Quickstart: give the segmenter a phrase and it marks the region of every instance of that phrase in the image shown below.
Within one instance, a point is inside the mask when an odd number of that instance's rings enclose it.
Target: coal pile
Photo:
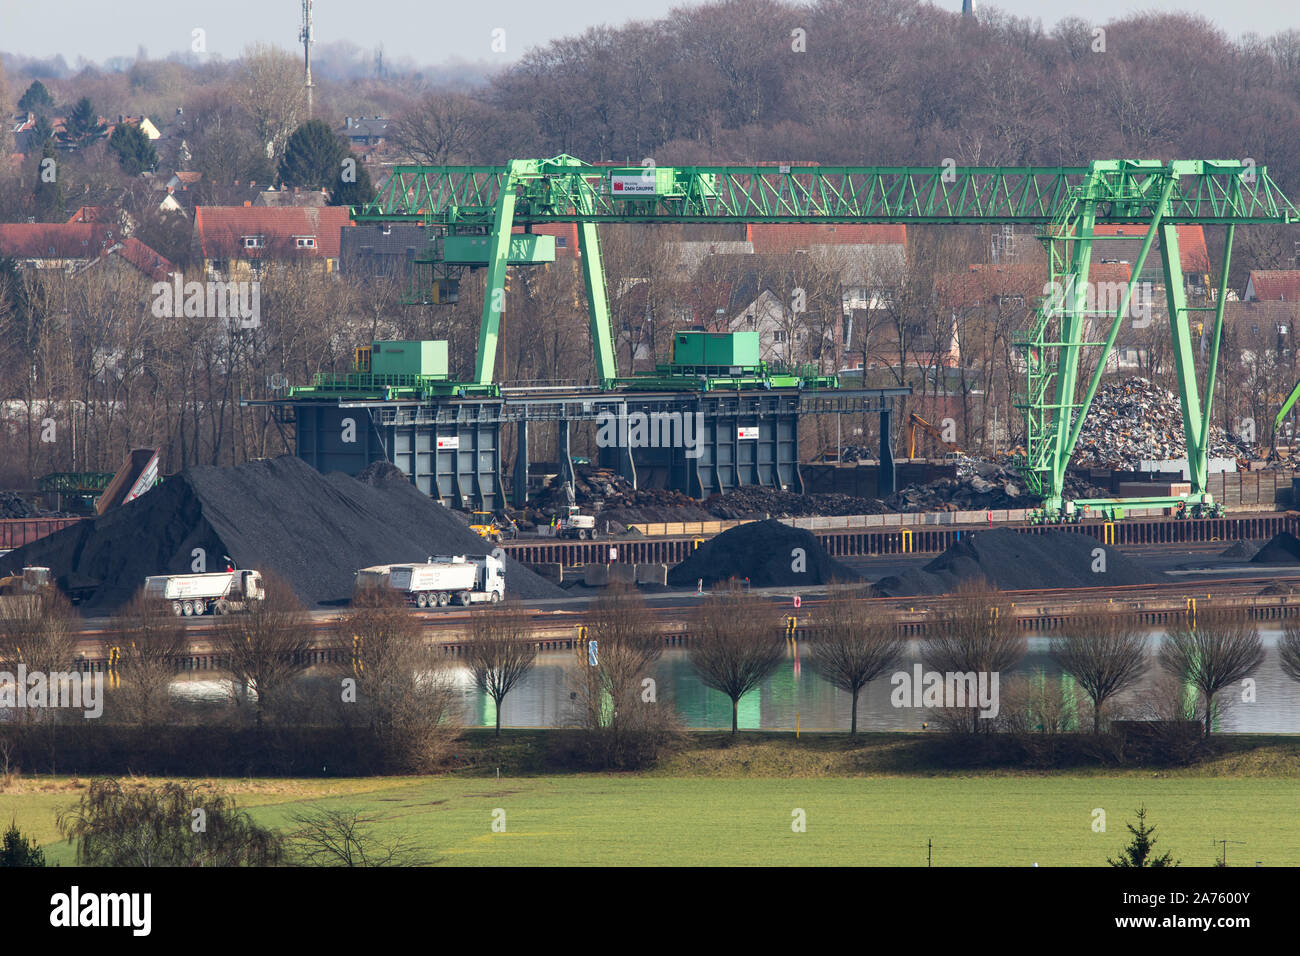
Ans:
[[[42,517],[58,517],[63,516],[63,512],[50,511],[36,507],[18,493],[11,491],[0,491],[0,519],[22,519]]]
[[[832,516],[882,513],[889,510],[881,501],[835,493],[803,494],[762,486],[744,486],[726,493],[712,496],[703,502],[712,519],[735,520],[766,516],[779,517]]]
[[[1259,546],[1249,541],[1239,539],[1219,554],[1219,557],[1229,559],[1251,559],[1259,552]]]
[[[1092,536],[1064,531],[1051,531],[1041,534],[1022,534],[1006,528],[967,533],[952,546],[924,567],[881,579],[873,587],[880,596],[896,597],[953,593],[961,583],[981,579],[1000,590],[1024,590],[1136,585],[1165,581],[1164,575],[1148,570],[1119,551],[1102,545]],[[1098,562],[1097,548],[1104,552],[1104,570],[1093,571]]]
[[[713,516],[703,509],[696,499],[674,490],[647,488],[633,489],[630,481],[611,469],[590,465],[575,465],[574,501],[586,514],[595,514],[599,522],[608,521],[619,524],[671,522],[712,520]],[[567,516],[569,502],[563,479],[557,476],[540,492],[531,499],[523,517],[528,523],[545,525],[555,516]]]
[[[1133,377],[1106,385],[1098,390],[1079,435],[1071,463],[1085,467],[1111,467],[1123,470],[1137,470],[1142,460],[1175,460],[1187,457],[1179,399],[1175,393],[1144,378]],[[1212,425],[1209,438],[1209,457],[1256,458],[1260,455],[1254,446],[1228,435],[1220,426]]]
[[[1249,561],[1254,564],[1269,565],[1284,565],[1300,563],[1300,540],[1288,532],[1280,532],[1268,541]]]
[[[701,578],[706,585],[731,579],[748,580],[751,587],[793,587],[859,580],[857,573],[830,557],[811,532],[786,525],[774,519],[748,523],[729,530],[707,541],[687,559],[668,571],[668,584],[679,587],[694,587]],[[795,549],[803,549],[803,570],[795,570],[798,557]]]
[[[31,564],[49,566],[59,581],[95,581],[99,585],[86,603],[89,608],[109,610],[128,600],[150,574],[192,572],[193,548],[203,548],[208,570],[220,569],[227,554],[239,566],[273,572],[286,580],[308,607],[339,604],[352,596],[355,569],[378,564],[421,561],[431,554],[486,554],[492,547],[468,528],[458,516],[419,491],[397,470],[376,469],[365,482],[342,474],[322,475],[297,457],[287,456],[231,468],[195,467],[171,477],[141,497],[106,514],[38,540],[0,559],[0,574]],[[507,598],[563,597],[563,591],[507,558]]]

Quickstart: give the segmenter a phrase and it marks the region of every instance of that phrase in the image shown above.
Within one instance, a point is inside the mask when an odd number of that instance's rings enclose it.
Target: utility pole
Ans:
[[[310,51],[313,40],[312,11],[312,0],[302,0],[302,25],[299,38],[303,45],[304,53],[305,84],[306,94],[307,118],[312,119],[312,94],[313,86],[311,74],[311,56]]]

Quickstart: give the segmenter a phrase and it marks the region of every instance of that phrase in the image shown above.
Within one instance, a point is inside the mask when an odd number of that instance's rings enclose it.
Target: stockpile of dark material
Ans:
[[[1250,559],[1259,552],[1259,546],[1249,541],[1239,539],[1219,554],[1219,557],[1230,559]]]
[[[694,587],[701,578],[706,585],[731,579],[748,580],[751,587],[796,587],[858,580],[858,574],[829,556],[810,531],[791,527],[774,519],[740,525],[705,542],[687,559],[668,571],[668,584],[679,587]],[[797,570],[795,549],[803,549],[804,570]]]
[[[1272,538],[1250,559],[1251,563],[1265,565],[1277,565],[1300,564],[1300,540],[1288,532],[1281,532]]]
[[[1097,392],[1088,415],[1081,429],[1072,460],[1075,465],[1137,469],[1142,460],[1175,460],[1187,457],[1179,399],[1175,393],[1142,377],[1132,377],[1102,386]],[[1258,458],[1259,450],[1249,443],[1229,435],[1219,426],[1211,424],[1209,439],[1209,457]]]
[[[961,583],[981,578],[1000,590],[1031,590],[1150,584],[1165,580],[1164,575],[1148,570],[1119,551],[1103,545],[1089,535],[1064,531],[1051,531],[1040,534],[1019,533],[1008,528],[967,533],[928,565],[877,581],[873,589],[882,596],[896,597],[953,593]],[[1100,569],[1098,549],[1104,552],[1104,571]]]
[[[744,486],[723,494],[711,496],[702,503],[713,519],[733,520],[769,516],[775,517],[832,516],[882,513],[888,510],[882,502],[876,499],[860,498],[840,493],[803,494],[762,486]]]
[[[44,510],[33,505],[26,499],[14,491],[0,491],[0,519],[22,519],[42,517],[59,517],[65,514],[61,512]]]
[[[29,565],[48,566],[63,586],[69,581],[96,581],[98,586],[86,603],[89,608],[111,609],[131,598],[150,574],[192,572],[192,549],[204,548],[208,570],[220,570],[227,555],[239,566],[273,572],[286,580],[308,607],[342,603],[352,596],[355,569],[380,564],[422,561],[432,554],[486,554],[492,547],[454,514],[419,491],[398,470],[377,469],[364,481],[337,473],[324,476],[296,457],[287,456],[231,468],[195,467],[170,478],[141,497],[109,513],[41,539],[0,559],[0,574]],[[533,598],[562,597],[564,592],[514,561],[507,559],[507,597]]]
[[[589,465],[575,465],[574,501],[585,514],[595,514],[599,522],[607,521],[619,524],[713,520],[713,516],[701,507],[698,501],[678,491],[652,488],[633,489],[630,481],[610,469]],[[553,516],[567,516],[569,501],[562,476],[557,476],[540,492],[531,499],[523,516],[525,521],[535,524],[547,524]]]

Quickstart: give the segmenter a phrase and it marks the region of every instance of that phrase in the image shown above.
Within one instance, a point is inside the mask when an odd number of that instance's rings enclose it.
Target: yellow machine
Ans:
[[[941,444],[950,445],[949,453],[960,453],[961,449],[954,443],[946,442],[940,429],[928,421],[913,412],[909,417],[907,433],[908,458],[914,458],[916,450],[916,430],[920,428]]]
[[[494,543],[500,543],[502,539],[501,530],[491,512],[476,511],[472,513],[471,529],[485,539]]]

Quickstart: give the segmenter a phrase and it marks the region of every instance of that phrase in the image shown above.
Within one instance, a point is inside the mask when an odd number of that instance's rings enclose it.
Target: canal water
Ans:
[[[741,729],[794,730],[797,716],[801,730],[848,730],[852,698],[820,677],[807,643],[800,643],[777,673],[740,701],[737,718]],[[1222,716],[1215,730],[1231,733],[1300,733],[1300,684],[1290,680],[1279,668],[1276,647],[1280,631],[1260,630],[1267,658],[1254,675],[1256,700],[1244,703],[1240,686],[1218,694]],[[541,652],[533,670],[504,700],[502,726],[525,727],[559,727],[571,724],[572,673],[577,663],[573,651]],[[689,729],[729,729],[731,720],[729,698],[704,686],[689,665],[685,649],[668,648],[652,673],[659,702],[673,706]],[[887,674],[864,689],[859,700],[858,726],[860,731],[920,730],[924,722],[933,722],[937,712],[923,708],[895,707],[891,704],[892,685]],[[465,719],[472,726],[492,726],[496,720],[493,702],[475,688],[468,670],[459,667],[453,672],[464,703]],[[1011,675],[1059,677],[1061,672],[1048,655],[1049,637],[1030,637],[1027,654],[1016,671],[1000,676],[1003,696]],[[1155,685],[1160,672],[1153,658],[1142,684],[1116,701],[1121,706],[1133,706]],[[911,642],[902,669],[910,673],[919,659],[917,643]],[[1153,654],[1161,634],[1150,636]]]

